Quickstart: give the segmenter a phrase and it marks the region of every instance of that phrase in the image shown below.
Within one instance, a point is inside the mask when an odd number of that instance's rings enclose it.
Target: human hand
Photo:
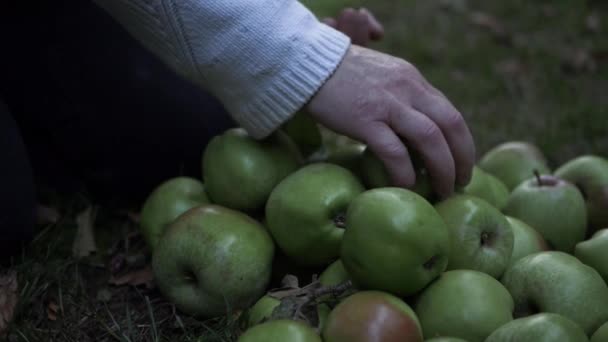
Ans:
[[[377,41],[383,38],[384,34],[384,29],[382,25],[369,10],[362,8],[358,10],[351,8],[346,8],[335,18],[326,18],[322,20],[326,24],[340,31],[350,37],[353,44],[361,46],[367,46],[370,41]]]
[[[365,143],[384,164],[395,186],[412,187],[416,181],[410,153],[414,151],[422,158],[436,193],[443,198],[453,193],[456,184],[463,186],[469,182],[475,160],[475,148],[472,136],[461,114],[440,91],[434,88],[413,65],[402,59],[361,47],[353,45],[334,74],[321,88],[308,104],[306,110],[317,122],[334,131]]]

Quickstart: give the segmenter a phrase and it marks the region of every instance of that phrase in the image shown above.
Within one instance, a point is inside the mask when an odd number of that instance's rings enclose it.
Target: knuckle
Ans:
[[[380,93],[376,92],[375,94],[370,93],[355,99],[354,104],[354,111],[357,116],[361,116],[379,118],[385,117],[389,111],[389,107],[387,101],[377,100],[385,97]]]
[[[394,142],[379,142],[375,147],[380,158],[387,160],[394,160],[403,157],[403,147],[400,143]]]
[[[341,15],[347,17],[349,17],[355,15],[357,12],[354,8],[350,7],[343,9]]]
[[[418,133],[418,139],[421,144],[424,144],[436,142],[439,138],[441,134],[440,130],[435,124],[430,121],[426,121],[421,127]]]
[[[395,86],[400,87],[404,87],[408,89],[410,93],[419,94],[426,93],[425,87],[422,83],[422,78],[420,72],[409,62],[404,61],[396,66],[396,71],[389,78]]]
[[[400,65],[400,71],[404,74],[408,75],[409,76],[418,76],[420,73],[416,67],[411,63],[404,60]]]
[[[460,130],[464,125],[464,120],[462,116],[456,111],[449,109],[446,114],[444,119],[445,125],[447,129],[456,130]]]

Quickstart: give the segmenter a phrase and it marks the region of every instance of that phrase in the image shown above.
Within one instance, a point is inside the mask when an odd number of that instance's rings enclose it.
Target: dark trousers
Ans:
[[[32,213],[38,189],[49,188],[62,192],[85,192],[101,203],[133,205],[141,202],[153,187],[165,179],[179,175],[201,177],[201,155],[209,139],[224,130],[235,125],[218,101],[192,84],[182,79],[146,50],[104,12],[89,1],[71,0],[37,2],[4,2],[0,6],[0,102],[4,102],[0,110],[0,254],[9,254],[8,246],[14,246],[16,241],[26,241],[32,234]]]

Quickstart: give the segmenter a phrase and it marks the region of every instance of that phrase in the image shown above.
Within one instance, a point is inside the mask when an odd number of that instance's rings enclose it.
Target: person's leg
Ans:
[[[13,15],[6,18],[17,35],[3,31],[15,49],[6,49],[5,56],[11,61],[2,64],[9,79],[4,85],[7,101],[23,131],[33,162],[36,173],[44,182],[59,183],[59,187],[65,188],[65,180],[77,175],[83,179],[93,195],[113,204],[115,199],[125,199],[132,203],[141,202],[153,187],[165,179],[179,175],[200,176],[202,151],[210,138],[234,124],[219,103],[212,97],[176,75],[155,57],[137,43],[124,29],[90,1],[54,1],[23,11],[15,10]],[[65,172],[58,171],[57,164],[65,165]]]
[[[0,263],[6,262],[7,257],[18,253],[23,244],[32,238],[34,227],[35,194],[31,168],[23,141],[18,128],[4,104],[0,100]]]

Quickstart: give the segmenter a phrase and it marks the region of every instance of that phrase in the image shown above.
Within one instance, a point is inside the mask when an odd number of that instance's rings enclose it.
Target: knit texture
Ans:
[[[158,56],[178,73],[214,94],[224,105],[233,118],[255,138],[263,138],[280,126],[305,105],[331,75],[340,63],[350,45],[350,39],[345,35],[321,22],[299,2],[294,0],[95,0],[97,4],[106,10],[146,47]]]

